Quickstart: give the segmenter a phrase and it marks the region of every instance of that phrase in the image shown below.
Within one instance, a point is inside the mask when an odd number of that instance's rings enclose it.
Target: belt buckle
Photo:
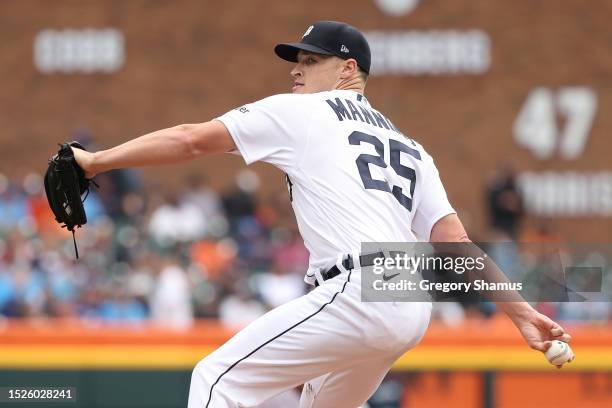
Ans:
[[[350,270],[354,269],[354,263],[353,258],[351,254],[347,254],[346,259],[345,258],[342,262],[342,265],[345,269]]]

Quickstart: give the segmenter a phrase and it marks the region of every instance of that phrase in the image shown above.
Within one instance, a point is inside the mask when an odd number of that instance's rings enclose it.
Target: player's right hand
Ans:
[[[531,348],[544,352],[549,348],[553,340],[559,340],[568,343],[571,341],[571,335],[564,330],[560,325],[545,315],[533,310],[528,314],[515,320],[515,323],[525,340]]]

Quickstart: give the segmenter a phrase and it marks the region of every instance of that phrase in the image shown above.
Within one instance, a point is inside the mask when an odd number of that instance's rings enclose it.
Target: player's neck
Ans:
[[[362,79],[358,76],[357,76],[343,80],[338,81],[334,89],[339,90],[349,90],[357,92],[363,95],[365,86]]]

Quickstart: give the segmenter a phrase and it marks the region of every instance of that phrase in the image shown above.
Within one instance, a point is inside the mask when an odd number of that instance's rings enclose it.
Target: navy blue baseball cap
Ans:
[[[352,58],[356,60],[359,67],[369,75],[371,60],[371,55],[369,45],[364,35],[357,29],[349,24],[333,21],[317,21],[305,31],[300,42],[277,44],[274,50],[278,57],[291,62],[297,62],[297,55],[300,50],[325,55],[332,55],[346,60]]]

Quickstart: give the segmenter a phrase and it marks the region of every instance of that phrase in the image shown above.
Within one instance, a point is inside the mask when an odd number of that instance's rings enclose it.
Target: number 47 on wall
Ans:
[[[590,87],[564,87],[555,92],[547,87],[537,87],[530,92],[514,124],[514,140],[520,145],[528,149],[539,159],[549,159],[557,150],[562,158],[569,160],[578,158],[583,151],[590,132],[597,108],[597,98],[595,93]],[[562,122],[562,126],[557,125]]]

